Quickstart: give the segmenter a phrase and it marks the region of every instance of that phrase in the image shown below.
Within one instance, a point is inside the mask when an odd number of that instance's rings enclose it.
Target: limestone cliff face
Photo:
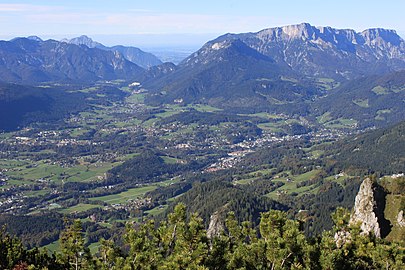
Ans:
[[[210,43],[211,44],[233,39],[239,39],[248,46],[275,60],[278,64],[282,63],[286,64],[296,71],[309,76],[324,76],[337,79],[346,78],[350,79],[369,74],[376,74],[376,71],[381,72],[405,69],[405,42],[394,30],[390,30],[378,28],[374,29],[368,29],[360,33],[350,29],[337,29],[330,27],[316,27],[306,23],[265,29],[256,33],[230,34],[223,35]]]
[[[225,232],[225,226],[223,221],[219,212],[217,211],[211,215],[210,220],[209,226],[207,230],[207,237],[211,239],[215,237],[215,236],[219,236],[224,230]]]
[[[373,183],[372,179],[366,178],[363,182],[360,187],[359,191],[355,199],[354,211],[351,217],[350,223],[352,224],[361,223],[361,229],[364,234],[373,233],[377,237],[381,238],[381,233],[379,221],[377,215],[377,202],[375,198]]]
[[[402,228],[403,227],[405,227],[405,222],[403,210],[402,210],[398,213],[397,218],[397,220],[398,226]]]

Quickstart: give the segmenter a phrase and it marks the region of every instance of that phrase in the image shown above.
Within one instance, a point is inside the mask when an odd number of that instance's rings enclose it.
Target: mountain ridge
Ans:
[[[70,39],[64,39],[60,41],[64,42],[79,45],[84,45],[90,48],[96,48],[109,51],[117,51],[122,54],[124,58],[146,69],[155,66],[162,64],[161,60],[151,53],[146,52],[136,47],[131,46],[115,45],[117,46],[108,47],[100,43],[93,40],[89,37],[84,35],[78,37]]]
[[[0,41],[0,80],[7,82],[11,82],[29,84],[34,84],[40,82],[50,82],[54,81],[63,82],[81,82],[88,81],[123,79],[136,77],[142,73],[143,69],[137,65],[127,60],[118,52],[113,52],[85,46],[80,46],[54,40],[49,40],[43,41],[36,38],[16,38],[10,41]]]
[[[338,87],[328,92],[327,96],[312,104],[315,114],[335,119],[339,118],[354,119],[359,123],[361,128],[371,127],[376,126],[380,127],[395,123],[405,119],[404,100],[405,102],[405,70],[395,72],[378,76],[374,75],[359,78],[343,83]]]
[[[405,68],[405,42],[395,31],[381,28],[368,29],[359,33],[350,29],[337,29],[330,27],[316,27],[306,23],[264,29],[254,33],[226,34],[208,42],[212,43],[222,41],[226,39],[239,39],[244,42],[250,47],[257,50],[265,55],[270,55],[279,63],[284,62],[296,70],[306,75],[318,75],[330,77],[337,79],[348,79],[377,72],[387,72]],[[330,63],[335,63],[334,67],[329,67]],[[386,64],[380,61],[389,61]]]
[[[276,104],[286,104],[306,100],[315,95],[321,94],[318,90],[312,89],[307,85],[294,80],[290,81],[281,78],[284,74],[293,77],[298,76],[286,65],[276,63],[271,57],[264,55],[248,46],[240,40],[232,40],[219,43],[207,43],[199,50],[180,63],[176,68],[155,80],[146,81],[143,86],[152,93],[146,100],[151,103],[172,103],[179,99],[184,103],[190,103],[199,102],[230,109],[240,109],[265,108]]]
[[[297,112],[306,114],[308,102],[318,101],[318,97],[330,95],[327,91],[354,79],[395,73],[405,69],[405,42],[395,31],[379,28],[369,29],[359,32],[349,29],[337,29],[330,27],[316,27],[306,23],[265,29],[255,33],[225,34],[208,42],[168,72],[158,74],[154,69],[154,76],[143,76],[147,78],[158,78],[154,81],[147,79],[142,82],[144,87],[152,93],[146,102],[173,102],[180,99],[185,103],[205,103],[223,108],[242,108],[253,107],[257,110],[261,110],[286,113]],[[331,86],[325,86],[324,80],[333,82]],[[312,91],[301,90],[310,87]],[[292,104],[299,109],[292,108]]]

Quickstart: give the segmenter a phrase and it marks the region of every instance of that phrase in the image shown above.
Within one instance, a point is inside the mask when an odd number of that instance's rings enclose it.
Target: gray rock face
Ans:
[[[277,63],[284,63],[288,65],[294,70],[309,76],[325,76],[335,78],[341,77],[350,79],[354,77],[404,69],[405,65],[405,41],[393,30],[388,30],[379,28],[366,30],[360,33],[350,29],[337,29],[329,27],[316,27],[306,23],[265,29],[256,33],[232,34],[224,35],[211,42],[216,43],[231,39],[239,39],[250,47],[267,56],[274,58]]]
[[[374,190],[373,183],[371,179],[367,178],[363,182],[360,187],[359,191],[355,199],[354,211],[351,217],[350,223],[353,224],[361,223],[361,231],[365,234],[373,233],[376,237],[381,238],[380,226],[378,220],[376,212],[376,205],[377,205],[374,194]]]
[[[405,227],[405,220],[403,214],[404,214],[402,209],[398,214],[397,218],[397,222],[400,227]]]
[[[340,248],[345,245],[348,244],[350,244],[352,240],[352,236],[351,236],[350,232],[344,231],[339,231],[335,233],[334,238],[335,242],[337,247]]]
[[[207,237],[211,239],[215,237],[215,236],[219,236],[224,230],[225,232],[225,227],[222,220],[221,221],[220,214],[217,212],[213,213],[210,218],[210,223],[208,228],[207,231]]]
[[[93,41],[92,39],[85,35],[82,35],[82,36],[71,39],[63,39],[62,42],[64,42],[77,45],[84,45],[90,48],[94,48],[105,49],[105,46],[100,43]]]

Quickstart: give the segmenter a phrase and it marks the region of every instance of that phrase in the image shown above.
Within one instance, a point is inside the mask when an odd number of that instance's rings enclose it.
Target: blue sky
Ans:
[[[203,0],[199,1],[185,0],[148,0],[144,1],[134,0],[73,0],[67,1],[55,0],[51,1],[31,0],[0,0],[0,38],[5,39],[17,36],[37,35],[43,38],[55,38],[72,37],[85,34],[109,45],[115,44],[153,46],[159,46],[181,44],[200,44],[221,34],[229,32],[237,33],[244,32],[255,32],[265,28],[305,22],[318,26],[331,26],[337,28],[350,28],[359,31],[369,28],[379,27],[394,29],[403,37],[405,36],[405,0],[342,0],[338,1],[318,0],[241,0],[237,1],[227,0]]]

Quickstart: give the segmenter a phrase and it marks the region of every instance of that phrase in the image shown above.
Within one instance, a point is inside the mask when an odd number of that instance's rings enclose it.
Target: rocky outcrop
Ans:
[[[225,226],[221,217],[220,213],[217,211],[211,215],[210,220],[209,226],[207,230],[207,237],[211,239],[212,239],[217,236],[218,236],[223,232],[225,231]]]
[[[351,217],[350,223],[352,224],[361,223],[361,229],[363,233],[367,234],[371,232],[377,237],[381,237],[380,228],[377,217],[375,213],[376,203],[374,196],[373,188],[373,184],[372,179],[368,178],[363,181],[360,187],[359,191],[355,199],[354,211]]]
[[[352,242],[352,237],[350,232],[342,230],[335,233],[334,238],[335,242],[337,247],[340,248],[343,246]]]
[[[397,222],[399,227],[405,227],[405,220],[403,214],[404,214],[402,209],[398,214],[397,218]]]

